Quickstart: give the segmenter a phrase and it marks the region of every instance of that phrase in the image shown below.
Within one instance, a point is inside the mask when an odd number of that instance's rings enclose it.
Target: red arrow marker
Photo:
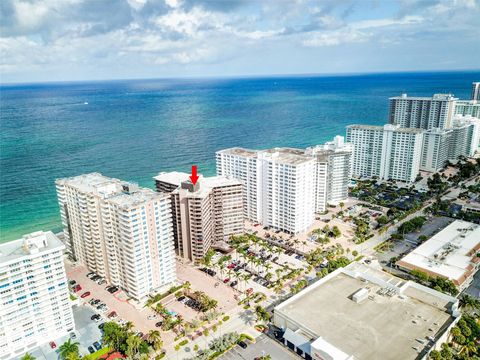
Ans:
[[[193,185],[195,185],[199,177],[198,178],[197,171],[197,167],[196,165],[192,165],[192,171],[191,169],[192,175],[190,176],[190,180],[191,180]]]

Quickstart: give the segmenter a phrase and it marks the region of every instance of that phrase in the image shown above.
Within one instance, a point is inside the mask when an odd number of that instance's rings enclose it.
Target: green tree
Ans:
[[[68,354],[74,353],[78,355],[79,349],[78,345],[80,344],[77,342],[73,342],[69,339],[59,347],[59,351],[61,359],[66,359]]]
[[[27,352],[24,356],[21,357],[21,360],[35,360],[36,358],[34,356]]]
[[[126,341],[127,346],[126,355],[132,357],[137,354],[139,349],[142,342],[142,340],[136,335],[129,335]]]
[[[163,342],[161,338],[160,332],[157,330],[150,330],[147,336],[147,341],[152,344],[153,347],[155,351],[159,351],[162,347],[163,346]]]

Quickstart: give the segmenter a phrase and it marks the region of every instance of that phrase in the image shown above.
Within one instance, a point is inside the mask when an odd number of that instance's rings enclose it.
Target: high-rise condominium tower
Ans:
[[[389,123],[398,125],[402,128],[419,128],[426,129],[439,128],[443,129],[452,127],[452,118],[454,114],[457,98],[450,94],[435,94],[431,97],[410,97],[403,93],[401,96],[390,98],[389,117]]]
[[[88,174],[56,181],[57,192],[67,248],[74,259],[80,262],[112,284],[119,286],[140,303],[152,292],[175,282],[176,278],[170,196],[139,187],[138,185],[106,177],[98,173]]]
[[[75,327],[63,259],[64,244],[51,232],[40,232],[25,235],[22,239],[0,244],[0,359],[7,359],[20,358],[28,351],[49,341],[68,335]]]
[[[178,172],[164,172],[155,177],[157,191],[169,194],[172,199],[172,214],[174,230],[174,240],[180,256],[193,261],[202,259],[210,247],[219,242],[226,240],[231,236],[243,233],[244,229],[243,200],[243,187],[239,181],[222,177],[206,177],[200,176],[195,185],[189,179],[189,174]]]
[[[315,183],[315,212],[322,212],[326,210],[327,204],[337,204],[347,199],[348,195],[348,187],[350,183],[352,164],[353,145],[344,142],[344,137],[340,136],[336,136],[333,141],[313,147],[307,148],[305,154],[312,156],[316,159]]]
[[[480,82],[473,82],[472,85],[471,100],[478,101],[480,100]]]
[[[407,182],[413,182],[418,174],[419,170],[423,141],[423,134],[424,130],[412,128],[402,128],[397,125],[388,125],[382,126],[360,125],[351,125],[347,127],[347,141],[353,144],[354,148],[353,165],[353,176],[358,178],[365,177],[377,177],[381,179],[392,179]]]
[[[294,234],[307,230],[313,221],[315,210],[315,181],[316,159],[312,156],[306,155],[304,150],[287,148],[275,148],[267,150],[257,151],[240,148],[231,148],[216,152],[217,164],[217,175],[238,179],[243,184],[245,193],[244,210],[246,218],[255,222]]]

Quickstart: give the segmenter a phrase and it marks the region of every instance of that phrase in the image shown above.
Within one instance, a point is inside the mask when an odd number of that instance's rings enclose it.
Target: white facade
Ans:
[[[478,100],[460,100],[456,102],[455,109],[455,115],[463,115],[468,116],[468,115],[473,117],[480,118],[480,99]]]
[[[243,184],[245,192],[245,215],[247,219],[278,229],[292,233],[296,233],[304,231],[313,223],[315,210],[314,189],[315,158],[305,155],[303,150],[284,148],[277,148],[260,151],[256,151],[239,148],[233,148],[216,152],[217,166],[217,175],[235,178]]]
[[[57,180],[56,184],[62,220],[67,247],[73,258],[85,265],[92,271],[103,277],[111,284],[117,285],[138,301],[143,301],[151,292],[162,288],[176,281],[175,260],[170,199],[169,195],[157,193],[149,189],[139,188],[137,185],[106,177],[98,173],[92,173],[71,178]]]
[[[421,171],[436,172],[444,168],[446,163],[449,159],[450,151],[452,144],[452,138],[453,130],[449,129],[438,129],[436,128],[425,131],[424,136],[424,141],[422,150],[422,154],[420,166]]]
[[[480,82],[473,82],[472,85],[471,100],[480,100]]]
[[[36,232],[25,236],[21,239],[5,243],[0,245],[0,359],[8,359],[22,356],[31,349],[66,335],[75,329],[73,316],[63,258],[64,244],[51,232]]]
[[[294,234],[306,231],[313,223],[315,211],[314,202],[314,182],[315,160],[308,156],[297,154],[287,149],[275,149],[260,152],[259,157],[261,172],[261,180],[262,214],[260,220],[262,224]]]
[[[435,94],[431,97],[409,97],[406,93],[399,96],[390,98],[389,119],[390,124],[395,124],[405,128],[421,128],[425,129],[440,128],[450,128],[452,123],[452,119],[455,109],[455,104],[458,99],[450,94]]]
[[[461,290],[465,289],[472,283],[474,275],[478,271],[480,264],[476,255],[480,246],[480,225],[464,221],[456,220],[431,238],[412,251],[395,264],[400,267],[410,270],[419,270],[428,274],[429,276],[446,278],[450,280]]]
[[[347,199],[348,195],[348,187],[350,183],[352,164],[353,148],[352,144],[344,142],[344,137],[340,136],[336,136],[333,141],[320,145],[306,149],[305,153],[316,158],[315,185],[315,206],[316,212],[322,212],[326,210],[327,203],[335,205]]]
[[[365,177],[369,178],[373,177],[377,177],[381,179],[392,179],[407,182],[413,182],[419,173],[420,163],[423,141],[423,129],[401,128],[397,125],[388,125],[382,126],[358,125],[351,125],[347,127],[347,141],[353,144],[354,148],[352,166],[352,175],[358,178]]]
[[[453,126],[452,143],[449,152],[449,158],[454,160],[461,156],[472,157],[478,149],[480,136],[480,121],[478,118],[467,116],[456,115],[453,120]]]

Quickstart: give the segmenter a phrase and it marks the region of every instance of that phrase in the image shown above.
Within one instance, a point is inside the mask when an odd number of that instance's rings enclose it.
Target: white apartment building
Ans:
[[[406,93],[399,96],[390,98],[389,115],[389,123],[398,125],[403,128],[420,128],[425,129],[440,128],[442,129],[451,127],[457,99],[451,94],[435,94],[431,97],[409,97]]]
[[[474,82],[472,83],[471,100],[477,101],[480,100],[480,82]]]
[[[232,148],[216,152],[217,166],[217,175],[238,179],[243,184],[245,193],[245,215],[247,219],[291,233],[297,233],[307,230],[314,220],[315,206],[315,180],[316,161],[314,157],[306,155],[304,150],[285,148],[275,148],[267,150],[257,151],[240,148]]]
[[[195,185],[189,180],[189,174],[180,172],[164,172],[155,177],[157,191],[167,193],[172,197],[172,213],[175,245],[180,256],[193,261],[202,259],[211,246],[228,239],[233,235],[243,234],[244,230],[244,222],[243,189],[241,182],[232,178],[228,179],[224,177],[206,177],[200,176]]]
[[[336,136],[333,141],[313,147],[307,148],[305,154],[316,157],[315,186],[315,206],[316,212],[322,212],[326,210],[327,204],[338,204],[348,198],[348,187],[350,183],[352,164],[353,146],[349,143],[345,143],[343,136]]]
[[[352,175],[357,178],[368,177],[366,178],[376,177],[387,180],[392,179],[407,182],[413,182],[419,173],[420,163],[423,141],[423,129],[401,128],[400,126],[387,124],[383,126],[359,125],[351,125],[347,127],[347,142],[352,143],[354,147],[352,167]]]
[[[449,152],[449,159],[455,160],[460,156],[472,157],[478,149],[480,138],[480,119],[470,116],[466,116],[456,115],[453,120],[451,146]]]
[[[451,129],[442,129],[434,128],[424,132],[424,140],[420,165],[420,170],[431,172],[437,172],[444,168],[446,163],[450,158],[451,151],[453,130]]]
[[[63,259],[64,244],[51,232],[44,232],[40,231],[25,235],[22,239],[0,244],[0,359],[19,358],[32,349],[48,342],[69,334],[75,327]]]
[[[151,292],[159,290],[175,282],[176,276],[170,197],[152,190],[138,187],[138,185],[103,176],[97,172],[70,178],[56,180],[57,193],[67,248],[72,257],[94,272],[103,277],[111,284],[119,286],[138,302],[144,301]]]
[[[480,118],[480,100],[460,100],[456,102],[455,109],[455,115],[459,115],[470,116],[478,118]]]

